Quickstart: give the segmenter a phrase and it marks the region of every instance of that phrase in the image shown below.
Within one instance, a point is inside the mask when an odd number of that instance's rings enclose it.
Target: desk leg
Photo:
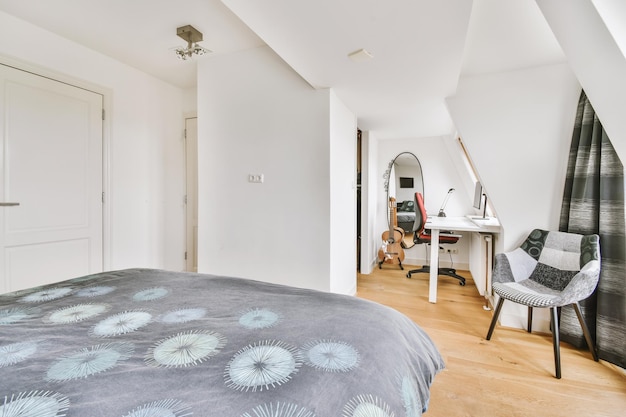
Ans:
[[[431,254],[430,265],[429,288],[429,302],[436,303],[437,297],[437,286],[439,258],[439,241],[440,229],[431,229]]]

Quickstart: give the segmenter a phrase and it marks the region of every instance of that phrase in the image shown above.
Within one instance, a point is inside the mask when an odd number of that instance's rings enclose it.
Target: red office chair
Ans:
[[[427,216],[422,194],[416,191],[415,196],[415,217],[413,229],[413,240],[415,244],[420,244],[425,243],[430,246],[431,240],[430,230],[426,229],[425,228]],[[461,286],[465,286],[465,278],[457,274],[455,268],[444,268],[438,267],[438,275],[450,276],[459,280]],[[459,240],[459,236],[454,235],[450,235],[450,232],[440,231],[439,242],[441,244],[454,244]],[[412,273],[430,273],[430,265],[425,265],[421,268],[408,271],[406,277],[411,278]]]

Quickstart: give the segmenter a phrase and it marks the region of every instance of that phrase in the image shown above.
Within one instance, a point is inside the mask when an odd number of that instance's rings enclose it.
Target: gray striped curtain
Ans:
[[[583,90],[580,97],[570,152],[559,229],[563,231],[585,234],[595,233],[600,236],[601,260],[601,276],[595,293],[580,304],[583,315],[596,342],[599,357],[624,368],[626,363],[626,243],[624,171],[623,166]],[[578,320],[572,307],[562,308],[560,334],[562,339],[578,347],[586,346]]]

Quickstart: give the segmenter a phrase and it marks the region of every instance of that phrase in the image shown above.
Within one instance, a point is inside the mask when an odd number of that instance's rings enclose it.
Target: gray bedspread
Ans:
[[[235,278],[144,269],[133,269],[92,275],[29,290],[0,295],[0,416],[162,417],[201,416],[236,417],[353,417],[420,416],[427,406],[432,379],[444,366],[440,353],[425,332],[405,316],[388,307],[357,298]]]

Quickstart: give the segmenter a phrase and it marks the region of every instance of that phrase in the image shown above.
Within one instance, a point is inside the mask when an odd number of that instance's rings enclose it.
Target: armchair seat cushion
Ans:
[[[562,305],[562,301],[560,296],[561,292],[544,286],[530,279],[527,279],[519,282],[508,282],[504,283],[498,282],[493,283],[493,291],[502,297],[513,302],[531,307],[539,307],[543,308]]]
[[[562,270],[540,262],[536,266],[529,278],[529,280],[536,282],[542,286],[559,292],[564,290],[570,282],[573,277],[578,273],[578,270]]]

